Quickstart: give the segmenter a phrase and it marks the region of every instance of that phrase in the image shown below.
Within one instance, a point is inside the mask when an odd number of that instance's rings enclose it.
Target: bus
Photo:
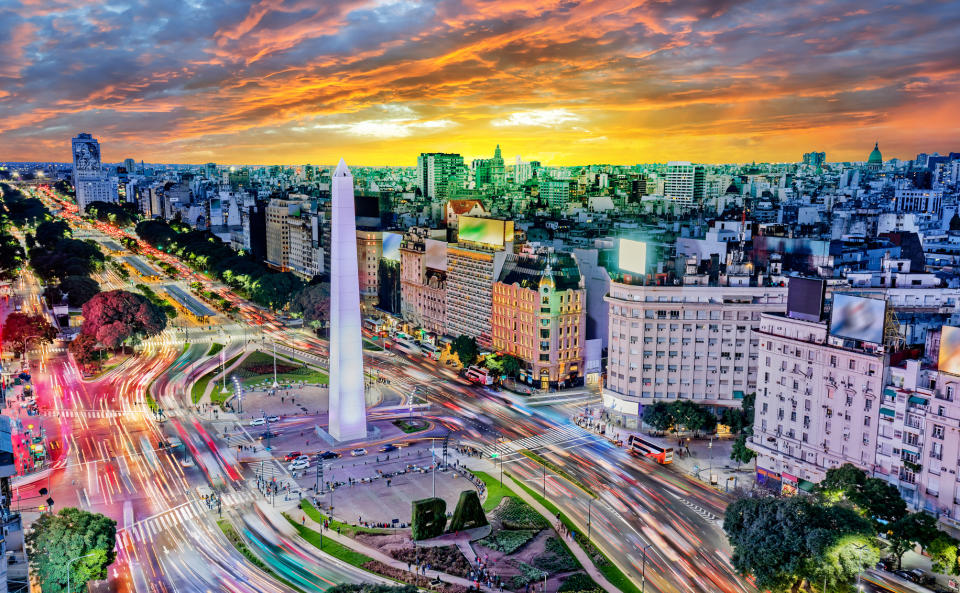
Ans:
[[[390,347],[396,351],[411,355],[421,355],[422,353],[421,349],[409,338],[401,338],[398,333],[398,337],[394,339],[390,345]]]
[[[647,440],[637,435],[630,435],[628,439],[628,451],[635,455],[650,458],[661,464],[667,464],[672,463],[673,457],[673,448],[669,447],[665,448]]]
[[[427,342],[421,342],[419,346],[426,357],[433,360],[439,360],[441,350],[436,346]]]
[[[470,366],[465,373],[465,377],[471,382],[487,386],[493,384],[494,380],[493,376],[490,374],[489,369],[476,366]]]

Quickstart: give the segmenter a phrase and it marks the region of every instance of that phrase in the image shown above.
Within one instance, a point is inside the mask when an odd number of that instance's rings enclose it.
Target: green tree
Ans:
[[[926,550],[930,555],[932,562],[932,567],[935,572],[954,575],[960,575],[960,551],[958,551],[958,540],[945,533],[940,532],[926,547]]]
[[[819,500],[802,497],[778,498],[742,498],[727,507],[723,527],[734,550],[731,561],[738,573],[755,577],[757,587],[777,593],[799,590],[806,579],[819,585],[825,578],[834,589],[847,586],[860,571],[876,562],[880,555],[875,543],[875,532],[870,522],[848,507],[824,504]]]
[[[469,336],[461,335],[452,341],[451,347],[452,351],[456,353],[460,362],[464,366],[469,366],[474,364],[478,358],[479,350],[476,340]]]
[[[75,308],[81,307],[88,301],[100,292],[100,285],[94,280],[86,276],[75,276],[66,276],[59,285],[60,290],[67,295],[68,302],[70,307]]]
[[[0,230],[0,279],[10,279],[14,278],[25,260],[25,253],[19,241],[12,235],[4,231]]]
[[[907,512],[906,505],[895,486],[879,478],[868,477],[864,471],[849,462],[839,467],[827,470],[824,480],[817,485],[817,493],[827,501],[845,499],[861,509],[878,524],[882,523],[892,523],[904,517]]]
[[[668,430],[674,423],[674,418],[671,410],[671,406],[664,402],[657,402],[643,407],[643,422],[652,428],[656,433],[662,433]]]
[[[71,590],[82,591],[89,580],[107,578],[107,567],[115,560],[116,522],[106,516],[73,508],[66,508],[55,514],[43,514],[33,524],[25,539],[28,554],[31,559],[31,573],[41,583],[45,593],[58,593],[66,590],[69,570]]]
[[[750,435],[746,433],[741,433],[733,443],[731,450],[730,458],[738,463],[738,469],[740,464],[748,463],[756,457],[756,452],[749,448],[748,449],[747,443]]]
[[[517,377],[524,363],[518,357],[507,354],[500,357],[500,360],[503,374],[513,378]]]
[[[917,545],[925,548],[938,538],[939,532],[936,525],[937,521],[932,515],[921,512],[907,514],[890,524],[887,531],[891,551],[897,559],[898,567],[901,568],[902,557],[905,552],[912,549]]]
[[[37,226],[34,234],[36,243],[47,249],[52,249],[60,240],[72,237],[72,232],[70,226],[65,222],[61,220],[55,221],[46,221],[42,222]]]

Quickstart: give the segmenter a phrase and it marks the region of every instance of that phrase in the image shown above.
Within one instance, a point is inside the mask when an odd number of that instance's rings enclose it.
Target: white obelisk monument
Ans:
[[[354,197],[352,176],[345,162],[341,159],[332,177],[332,207],[331,268],[329,382],[329,434],[338,441],[350,441],[367,437],[361,333],[361,320]]]

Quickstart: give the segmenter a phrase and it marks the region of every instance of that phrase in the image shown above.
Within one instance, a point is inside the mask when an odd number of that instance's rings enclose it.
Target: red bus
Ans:
[[[672,463],[673,457],[673,449],[670,447],[665,448],[636,435],[630,435],[628,439],[628,451],[635,455],[650,458],[661,464],[667,464]]]

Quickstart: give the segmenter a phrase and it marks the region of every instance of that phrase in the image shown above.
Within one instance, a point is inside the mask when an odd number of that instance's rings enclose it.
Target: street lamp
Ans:
[[[853,549],[857,550],[858,561],[857,584],[858,593],[862,593],[863,589],[861,582],[861,574],[864,568],[863,563],[863,552],[867,550],[867,547],[861,544],[856,544]]]
[[[93,556],[97,553],[92,552],[85,555],[74,558],[68,561],[67,580],[67,584],[66,593],[70,593],[71,587],[70,588],[71,572],[71,567],[73,563],[81,559],[92,556]]]
[[[641,583],[641,593],[645,593],[645,568],[647,553],[647,549],[653,545],[651,542],[642,546],[642,560]]]
[[[274,375],[273,388],[277,389],[279,386],[277,379],[277,360],[276,347],[277,349],[276,340],[273,343],[273,367]]]

